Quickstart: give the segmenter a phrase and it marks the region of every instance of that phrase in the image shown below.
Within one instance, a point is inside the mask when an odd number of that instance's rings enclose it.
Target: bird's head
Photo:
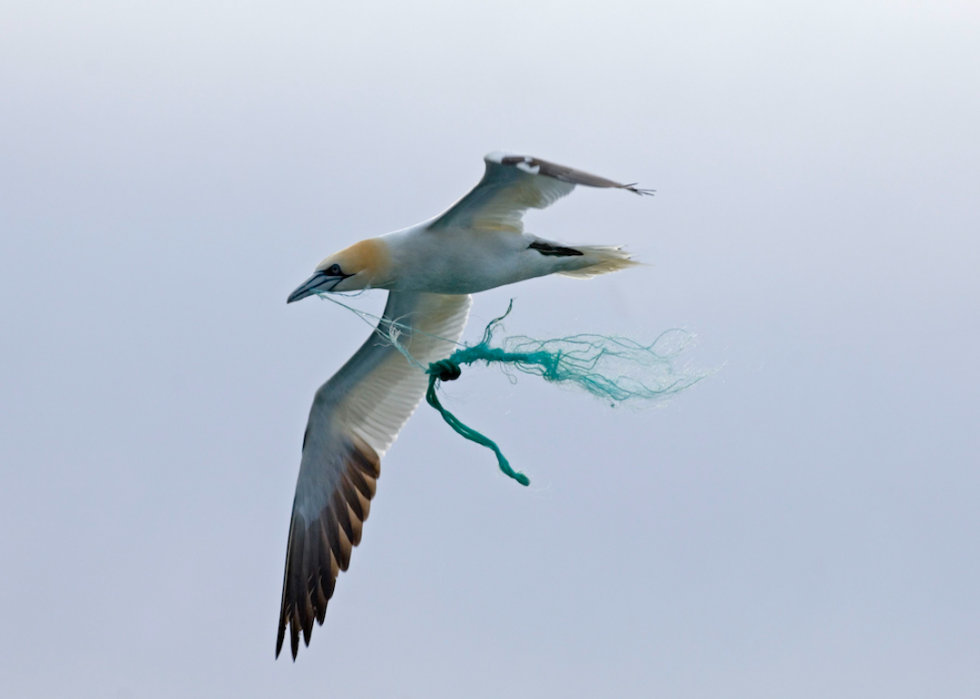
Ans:
[[[287,304],[317,293],[353,291],[382,286],[387,282],[391,266],[390,257],[387,244],[382,239],[372,238],[357,243],[326,258],[317,266],[314,274],[288,296]]]

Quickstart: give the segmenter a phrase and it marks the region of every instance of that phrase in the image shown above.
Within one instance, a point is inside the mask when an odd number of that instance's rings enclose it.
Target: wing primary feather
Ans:
[[[311,526],[308,539],[312,561],[311,599],[313,603],[313,609],[318,624],[322,624],[328,599],[323,589],[324,565],[323,557],[324,549],[322,538],[322,529],[318,520]],[[325,553],[329,556],[329,550]]]
[[[351,545],[355,545],[355,537],[354,530],[346,503],[341,491],[342,490],[336,489],[331,498],[331,506],[333,511],[336,516],[341,529],[346,536]]]
[[[365,509],[365,517],[370,505],[370,500],[374,495],[376,488],[376,482],[374,478],[365,474],[359,469],[350,469],[347,474],[355,488],[367,502]]]
[[[293,576],[291,575],[292,563],[295,555],[297,535],[304,525],[302,516],[294,514],[291,523],[289,537],[287,543],[287,551],[279,625],[276,650],[276,658],[280,654],[284,640],[286,624],[292,616],[293,604]],[[295,649],[293,655],[295,661]]]
[[[348,474],[346,473],[341,476],[340,483],[340,487],[349,508],[352,514],[351,520],[353,525],[354,518],[363,522],[365,516],[360,499],[352,482]]]
[[[300,557],[298,566],[294,568],[293,594],[294,600],[294,607],[297,611],[304,636],[307,640],[312,627],[313,614],[309,591],[310,563],[305,527],[298,539],[298,545]]]
[[[346,570],[345,558],[341,544],[341,536],[336,518],[330,511],[324,513],[323,518],[325,523],[329,541],[335,562],[340,570]]]
[[[309,645],[315,615],[312,594],[313,577],[315,573],[313,566],[312,543],[309,530],[304,535],[303,563],[301,577],[301,597],[299,606],[301,610],[301,619],[305,646]]]
[[[362,536],[363,524],[362,520],[358,518],[350,504],[345,498],[345,505],[348,512],[349,518],[354,536],[351,540],[352,546],[356,546],[359,545]]]
[[[298,654],[299,646],[299,634],[301,625],[298,613],[295,606],[293,606],[290,624],[290,639],[292,658],[294,663]]]
[[[301,626],[299,596],[303,587],[302,582],[302,559],[306,525],[303,516],[296,515],[293,520],[290,538],[287,561],[283,617],[291,617],[290,631],[292,656],[295,661],[298,651],[298,633]],[[280,624],[284,623],[286,619],[281,619]]]
[[[351,453],[352,461],[355,466],[362,472],[375,481],[380,477],[380,459],[371,447],[359,439],[354,439],[353,444],[354,448]],[[373,487],[370,496],[373,496],[374,492]]]

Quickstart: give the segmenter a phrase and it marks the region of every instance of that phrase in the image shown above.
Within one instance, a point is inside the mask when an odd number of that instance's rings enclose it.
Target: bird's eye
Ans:
[[[333,264],[328,270],[328,274],[332,276],[341,276],[342,272],[340,266],[337,264]]]

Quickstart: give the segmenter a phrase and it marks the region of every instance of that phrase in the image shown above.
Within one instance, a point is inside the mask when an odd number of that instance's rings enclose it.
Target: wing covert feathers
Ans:
[[[641,195],[652,194],[652,190],[640,189],[634,184],[623,184],[585,172],[530,156],[492,153],[484,157],[486,169],[483,178],[473,189],[429,225],[430,230],[450,228],[466,228],[482,230],[500,230],[523,233],[522,217],[529,208],[543,209],[570,193],[576,185],[603,188],[619,188]]]

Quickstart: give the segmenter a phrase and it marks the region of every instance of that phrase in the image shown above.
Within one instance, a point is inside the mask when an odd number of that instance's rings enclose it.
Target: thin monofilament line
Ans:
[[[373,333],[390,342],[406,359],[410,363],[425,373],[428,369],[417,361],[398,340],[402,331],[406,331],[410,334],[421,334],[460,347],[466,347],[462,343],[417,329],[393,319],[375,315],[340,302],[329,292],[314,292],[319,298],[330,301],[352,312],[372,328]],[[378,326],[372,326],[368,318],[378,321]],[[357,298],[364,293],[363,291],[350,295]],[[384,326],[388,330],[382,330]]]

